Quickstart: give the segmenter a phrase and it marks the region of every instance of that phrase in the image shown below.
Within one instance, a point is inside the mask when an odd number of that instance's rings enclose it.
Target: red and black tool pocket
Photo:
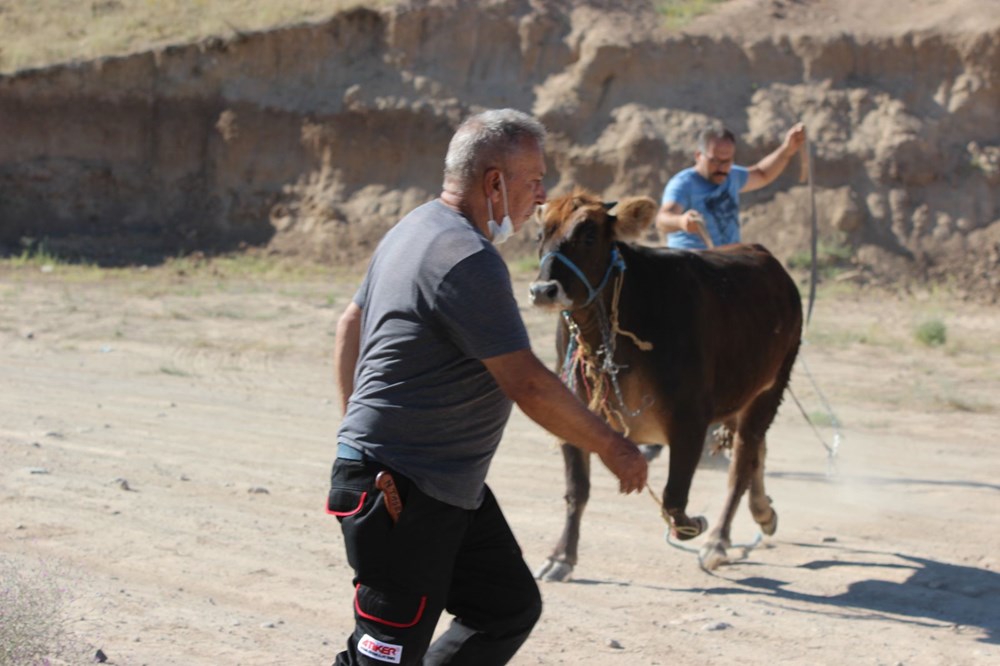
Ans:
[[[372,623],[396,629],[405,629],[416,626],[422,620],[428,597],[399,591],[387,592],[358,583],[356,587],[355,600],[355,614],[359,623]]]
[[[358,514],[364,506],[368,494],[367,490],[354,488],[342,487],[332,487],[329,492],[326,507],[326,512],[339,518],[342,518]]]

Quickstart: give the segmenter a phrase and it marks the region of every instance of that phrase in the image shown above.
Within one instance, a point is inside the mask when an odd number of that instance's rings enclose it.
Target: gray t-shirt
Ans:
[[[353,300],[362,310],[360,348],[353,393],[338,435],[340,441],[362,450],[413,480],[425,494],[461,508],[476,509],[482,500],[486,475],[512,406],[480,360],[528,348],[530,343],[513,294],[509,271],[496,249],[466,218],[436,200],[416,208],[387,233],[375,251],[365,278]]]

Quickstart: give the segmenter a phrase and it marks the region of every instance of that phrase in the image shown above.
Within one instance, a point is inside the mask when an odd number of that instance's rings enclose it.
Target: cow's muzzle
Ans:
[[[557,280],[533,281],[529,286],[529,293],[532,304],[538,307],[569,306],[570,302],[563,290],[562,286]]]

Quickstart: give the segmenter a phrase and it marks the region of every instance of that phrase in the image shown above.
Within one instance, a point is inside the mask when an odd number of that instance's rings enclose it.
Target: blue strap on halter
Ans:
[[[540,263],[541,266],[545,266],[546,262],[552,259],[557,259],[567,266],[583,283],[587,287],[589,294],[587,300],[582,307],[589,306],[597,297],[606,285],[611,275],[613,270],[617,268],[621,272],[625,272],[626,266],[617,246],[614,246],[611,252],[611,261],[601,281],[596,288],[592,287],[581,269],[562,253],[558,251],[550,252],[543,256]]]

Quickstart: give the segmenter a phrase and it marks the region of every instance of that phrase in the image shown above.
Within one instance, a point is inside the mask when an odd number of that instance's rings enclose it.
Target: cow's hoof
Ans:
[[[566,562],[555,560],[550,558],[534,573],[535,579],[550,582],[563,582],[569,578],[574,566]]]
[[[759,523],[761,530],[765,535],[770,536],[775,534],[778,522],[778,514],[772,509],[770,518],[763,522]]]
[[[708,521],[702,516],[695,516],[687,520],[687,524],[679,525],[675,519],[672,528],[672,535],[680,541],[684,541],[692,539],[702,534],[708,527]]]
[[[720,566],[729,562],[725,547],[720,541],[714,541],[704,546],[699,554],[699,560],[702,567],[711,572]]]

